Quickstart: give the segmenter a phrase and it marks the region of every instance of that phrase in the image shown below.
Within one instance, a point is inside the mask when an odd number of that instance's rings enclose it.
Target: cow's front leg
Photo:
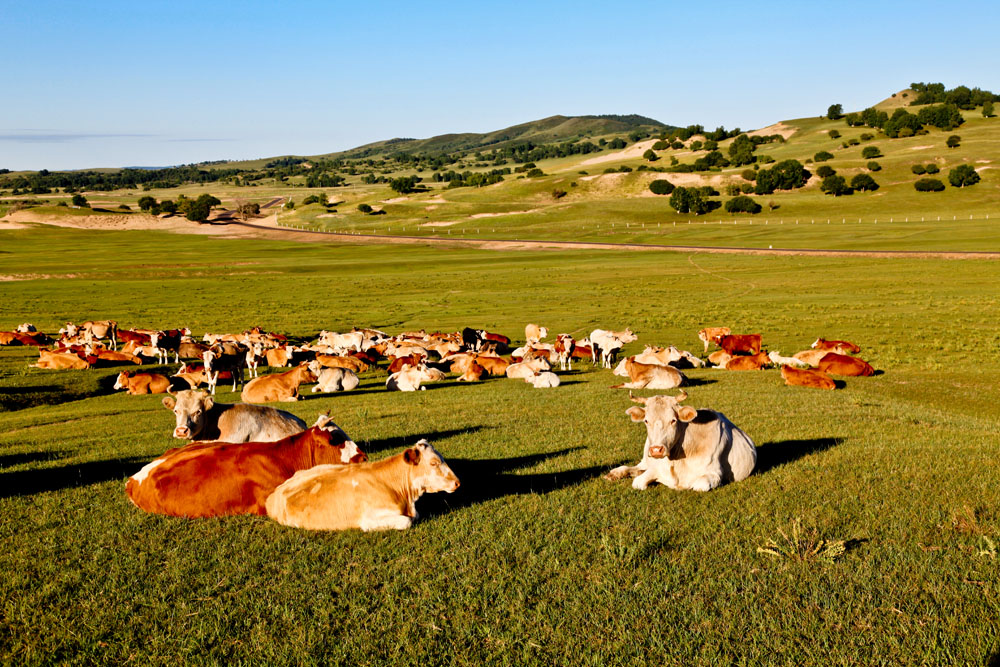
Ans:
[[[604,477],[604,479],[611,481],[619,480],[628,477],[634,478],[643,472],[646,469],[640,465],[632,466],[623,465],[615,468],[608,472]]]
[[[633,489],[640,490],[645,490],[652,482],[657,481],[655,468],[647,470],[633,480],[632,485]]]
[[[412,518],[385,510],[368,512],[359,522],[360,529],[365,532],[381,530],[404,530],[410,527],[412,523]]]

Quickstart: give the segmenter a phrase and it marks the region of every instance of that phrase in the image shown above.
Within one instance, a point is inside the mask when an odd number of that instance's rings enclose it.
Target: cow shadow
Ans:
[[[141,466],[149,461],[145,458],[129,458],[88,462],[56,468],[50,468],[4,473],[0,473],[0,498],[23,496],[75,487],[80,487],[115,480],[120,480],[138,471]]]
[[[825,451],[843,443],[845,439],[837,437],[811,439],[775,441],[761,444],[757,448],[757,456],[756,473],[761,474],[810,454]]]
[[[0,469],[13,466],[40,461],[50,461],[66,457],[70,453],[66,451],[53,451],[49,452],[35,452],[16,454],[9,454],[0,456]]]
[[[703,386],[717,383],[719,381],[715,379],[695,378],[687,376],[682,386],[684,387]]]
[[[595,478],[606,472],[606,466],[595,466],[552,473],[541,473],[524,475],[512,474],[512,471],[530,467],[545,461],[578,450],[582,447],[574,447],[546,453],[499,459],[447,459],[448,464],[461,482],[460,488],[452,494],[437,493],[424,496],[419,502],[418,511],[424,515],[440,515],[477,504],[508,496],[532,494],[542,495]]]
[[[368,454],[385,450],[412,446],[424,438],[433,445],[438,441],[458,435],[475,433],[495,427],[478,425],[467,428],[412,434],[387,438],[363,441],[356,441],[362,450]]]
[[[1000,650],[998,652],[986,657],[984,664],[988,667],[1000,667]]]

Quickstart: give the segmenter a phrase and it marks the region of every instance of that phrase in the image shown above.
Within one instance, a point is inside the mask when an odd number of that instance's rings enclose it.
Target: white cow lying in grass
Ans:
[[[426,382],[443,381],[447,377],[445,373],[436,369],[430,368],[422,364],[415,367],[406,364],[402,370],[389,376],[386,385],[387,389],[391,391],[395,390],[407,392],[425,388],[421,387],[422,383]]]
[[[542,372],[525,378],[525,382],[531,384],[536,388],[551,388],[558,387],[560,383],[559,377],[554,372]]]
[[[605,478],[611,481],[633,476],[632,488],[643,490],[655,481],[674,489],[711,490],[726,482],[744,480],[753,470],[756,463],[756,450],[753,441],[721,413],[709,410],[699,410],[678,404],[688,397],[684,392],[676,397],[658,396],[631,399],[645,407],[633,406],[626,411],[634,422],[644,421],[648,432],[642,458],[637,466],[621,466],[610,471]]]

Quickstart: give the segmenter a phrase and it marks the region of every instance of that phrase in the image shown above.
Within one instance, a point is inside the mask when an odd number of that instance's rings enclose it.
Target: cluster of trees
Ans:
[[[238,169],[202,170],[192,166],[185,166],[160,169],[123,169],[116,172],[79,171],[67,172],[50,172],[44,169],[32,174],[0,177],[0,188],[12,188],[15,194],[30,192],[34,194],[47,194],[57,187],[69,192],[80,190],[109,191],[120,189],[136,189],[140,186],[163,188],[167,188],[191,183],[202,184],[226,180],[244,172]]]
[[[433,182],[447,182],[449,188],[464,187],[468,186],[477,187],[482,187],[503,181],[505,176],[511,173],[510,167],[509,168],[495,169],[486,172],[475,172],[467,171],[459,173],[452,170],[442,173],[435,172],[432,177]]]
[[[911,105],[924,105],[938,103],[951,104],[961,109],[970,110],[989,102],[1000,101],[1000,96],[989,91],[978,88],[971,88],[961,85],[949,90],[945,88],[944,83],[928,83],[919,82],[910,84],[910,88],[918,93]]]
[[[389,181],[389,187],[394,191],[400,194],[408,194],[417,190],[417,185],[422,181],[421,177],[414,175],[409,176],[399,177]]]
[[[495,149],[489,153],[477,154],[476,157],[496,165],[505,164],[508,160],[518,164],[550,158],[556,158],[577,155],[583,155],[602,151],[601,146],[589,141],[574,141],[540,145],[529,141],[525,141]],[[624,148],[627,144],[623,138],[615,138],[609,142],[599,140],[612,149]]]
[[[940,171],[937,165],[933,163],[930,163],[925,165],[921,164],[916,164],[911,166],[911,172],[917,175],[922,175],[926,173],[931,174],[935,174]]]
[[[140,210],[156,215],[163,213],[173,214],[180,213],[190,220],[203,223],[209,217],[212,207],[221,205],[221,201],[212,195],[205,193],[195,199],[191,199],[182,194],[178,196],[177,201],[165,200],[158,202],[153,196],[145,196],[139,199],[138,203]],[[259,214],[259,204],[247,204],[248,209]]]
[[[838,175],[831,169],[827,167],[831,173],[827,173],[820,185],[821,189],[824,193],[836,196],[852,195],[855,191],[874,191],[880,187],[871,176],[867,174],[858,174],[853,177],[849,185],[844,177]],[[817,174],[822,175],[818,169]]]
[[[980,182],[980,176],[973,166],[968,164],[962,164],[950,170],[948,174],[948,181],[953,187],[962,188],[974,185]],[[939,179],[923,178],[916,181],[914,184],[915,189],[920,192],[936,192],[943,191],[946,187]]]
[[[324,171],[319,173],[311,172],[306,176],[306,186],[310,188],[323,187],[335,187],[346,186],[347,182],[345,177],[339,174]]]
[[[719,207],[719,202],[707,198],[720,194],[708,185],[703,187],[677,187],[673,190],[668,204],[679,213],[691,213],[697,215],[706,213]]]
[[[891,116],[885,111],[880,111],[870,107],[859,113],[851,113],[844,116],[846,124],[853,127],[865,126],[880,129],[891,138],[912,136],[923,130],[924,126],[932,126],[946,130],[950,130],[962,124],[964,120],[958,107],[954,103],[923,107],[917,114],[913,114],[902,108],[896,109]]]
[[[794,159],[790,159],[778,163],[770,168],[762,168],[755,172],[755,184],[754,193],[759,194],[771,194],[776,190],[788,190],[803,187],[811,174],[801,163]]]
[[[177,213],[177,204],[171,200],[165,200],[158,202],[154,197],[146,195],[140,198],[138,204],[140,210],[156,215],[163,213],[173,214]]]
[[[656,195],[665,195],[670,194],[674,191],[675,187],[670,181],[663,179],[658,179],[651,182],[649,186],[649,190]]]

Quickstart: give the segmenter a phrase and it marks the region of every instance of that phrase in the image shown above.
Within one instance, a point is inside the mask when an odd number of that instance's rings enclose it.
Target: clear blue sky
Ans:
[[[945,3],[913,0],[824,3],[802,2],[502,2],[485,3],[181,1],[36,2],[0,0],[4,94],[0,100],[0,168],[25,169],[178,164],[207,160],[324,153],[390,137],[426,137],[448,132],[487,131],[555,114],[638,113],[672,124],[757,128],[782,119],[822,114],[835,101],[849,110],[864,108],[917,80],[1000,90],[1000,5],[995,0]]]

